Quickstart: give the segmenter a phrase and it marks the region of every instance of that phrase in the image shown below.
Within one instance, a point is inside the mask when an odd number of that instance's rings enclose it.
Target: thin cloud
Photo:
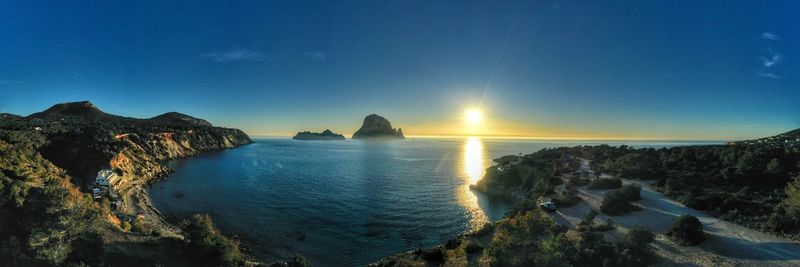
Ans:
[[[780,63],[782,61],[782,57],[781,55],[776,53],[777,54],[772,54],[772,56],[768,58],[766,57],[759,57],[760,61],[761,60],[764,67],[771,67],[776,64]]]
[[[0,80],[0,86],[13,86],[17,85],[21,83],[21,81],[13,80]]]
[[[244,49],[234,49],[234,50],[218,52],[202,54],[201,57],[209,59],[220,63],[231,62],[254,61],[262,61],[268,59],[267,55],[263,52],[259,51]]]
[[[325,62],[327,58],[325,53],[319,51],[316,51],[312,52],[307,52],[306,55],[310,57],[314,62],[320,63]]]
[[[777,35],[769,32],[765,32],[761,34],[761,38],[764,39],[768,40],[772,40],[776,41],[781,39],[780,36]]]
[[[756,76],[766,78],[777,79],[781,79],[781,77],[773,73],[763,72],[759,73],[757,73]]]

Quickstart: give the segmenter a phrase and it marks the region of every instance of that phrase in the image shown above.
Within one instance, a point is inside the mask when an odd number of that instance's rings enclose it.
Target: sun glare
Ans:
[[[465,119],[468,124],[472,125],[476,125],[480,123],[482,119],[482,116],[481,111],[476,108],[474,108],[466,111],[465,115]]]

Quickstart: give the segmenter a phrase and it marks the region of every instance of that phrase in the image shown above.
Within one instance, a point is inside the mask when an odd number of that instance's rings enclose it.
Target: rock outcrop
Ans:
[[[316,133],[308,131],[298,132],[292,139],[299,140],[344,140],[345,138],[343,135],[335,133],[328,129],[320,133]]]
[[[353,139],[405,139],[401,128],[394,129],[389,121],[383,117],[375,114],[366,116],[360,129],[353,134]]]

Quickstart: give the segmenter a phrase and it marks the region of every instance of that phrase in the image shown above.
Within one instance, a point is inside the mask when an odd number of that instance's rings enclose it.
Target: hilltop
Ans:
[[[187,125],[202,126],[212,126],[211,123],[205,120],[196,118],[188,115],[176,112],[170,112],[157,116],[149,119],[149,120],[171,124]]]
[[[0,219],[0,240],[10,240],[14,246],[1,245],[0,256],[6,264],[21,266],[81,265],[102,266],[133,265],[151,265],[188,266],[197,265],[198,258],[188,257],[193,251],[202,250],[217,255],[228,254],[229,258],[202,258],[204,264],[226,264],[232,262],[243,264],[249,261],[239,249],[238,242],[224,236],[216,230],[208,217],[194,217],[189,225],[181,228],[168,222],[151,205],[145,188],[172,171],[163,164],[166,160],[192,156],[207,151],[231,148],[252,143],[248,135],[237,129],[214,127],[204,120],[173,112],[147,119],[130,118],[106,113],[89,101],[56,104],[46,110],[24,117],[4,114],[0,122],[0,218],[15,218],[11,220]],[[107,194],[93,201],[94,176],[102,169],[110,169],[118,178]],[[184,238],[187,234],[210,241],[203,244],[189,245]],[[204,228],[203,232],[191,232],[196,228]]]

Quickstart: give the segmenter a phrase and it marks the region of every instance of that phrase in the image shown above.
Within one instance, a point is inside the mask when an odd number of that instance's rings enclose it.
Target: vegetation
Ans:
[[[497,266],[640,266],[653,263],[657,258],[649,244],[653,241],[652,234],[644,230],[631,231],[618,240],[608,240],[595,231],[603,231],[613,229],[613,222],[609,221],[595,225],[594,218],[598,215],[596,211],[588,213],[580,231],[569,230],[557,224],[537,206],[540,198],[548,193],[559,179],[552,179],[557,175],[574,172],[579,166],[574,157],[569,157],[569,148],[545,149],[538,152],[520,157],[508,156],[495,160],[498,164],[488,169],[487,174],[475,188],[497,194],[518,195],[522,192],[526,193],[519,205],[504,219],[493,224],[488,224],[477,231],[460,239],[451,241],[444,245],[433,249],[421,250],[407,257],[396,257],[380,262],[377,266],[417,266],[432,265],[465,266],[472,262],[467,255],[475,255],[481,265]],[[586,180],[572,174],[564,189],[554,201],[560,205],[564,205],[568,199],[577,203],[577,185]]]
[[[238,241],[227,237],[223,235],[215,228],[211,219],[207,214],[196,214],[189,219],[185,220],[181,223],[181,227],[184,233],[189,255],[198,265],[215,266],[239,266],[245,264],[245,258],[240,249]]]
[[[96,264],[102,262],[102,251],[86,252],[99,242],[98,229],[98,220],[99,206],[92,202],[90,196],[79,192],[62,170],[54,166],[40,155],[35,149],[45,144],[45,136],[33,131],[11,131],[0,128],[0,241],[0,257],[7,263],[13,265],[58,265],[71,263]]]
[[[614,189],[622,187],[622,180],[618,178],[599,178],[591,181],[588,186],[589,189],[601,190],[604,189]]]
[[[568,187],[563,191],[555,198],[553,200],[558,207],[570,207],[575,205],[579,203],[581,199],[578,195],[577,189],[573,187]]]
[[[597,146],[581,146],[568,149],[565,153],[589,159],[594,170],[626,178],[655,180],[654,186],[667,196],[693,208],[703,210],[716,217],[756,229],[791,235],[800,235],[800,197],[798,191],[800,182],[794,182],[800,173],[800,142],[796,142],[800,137],[800,129],[780,135],[756,140],[717,145],[690,146],[655,149],[651,148],[635,149],[627,146],[613,147],[605,145]]]
[[[107,198],[95,202],[89,192],[90,180],[98,169],[107,168],[111,159],[125,149],[131,147],[138,147],[140,153],[151,153],[150,158],[163,159],[169,157],[152,142],[147,142],[168,133],[173,133],[169,137],[188,144],[199,144],[195,151],[224,147],[228,144],[249,143],[249,139],[242,131],[184,123],[180,121],[169,122],[128,118],[103,113],[87,102],[55,105],[49,110],[31,117],[9,116],[0,116],[0,253],[1,265],[22,266],[90,266],[119,265],[121,259],[132,259],[137,257],[113,252],[113,256],[106,254],[101,236],[108,231],[127,231],[151,235],[158,235],[153,226],[141,220],[117,222],[120,229],[108,220],[114,213]],[[157,263],[150,259],[141,264],[152,264]],[[118,138],[119,134],[124,134],[125,138]]]
[[[697,217],[689,215],[683,215],[675,221],[666,235],[669,236],[677,243],[690,246],[698,244],[705,240],[705,235],[703,231],[703,226]]]
[[[632,201],[640,200],[640,187],[636,185],[626,185],[620,189],[607,193],[601,203],[600,209],[604,213],[611,215],[619,215],[638,210],[639,208],[631,204]]]

